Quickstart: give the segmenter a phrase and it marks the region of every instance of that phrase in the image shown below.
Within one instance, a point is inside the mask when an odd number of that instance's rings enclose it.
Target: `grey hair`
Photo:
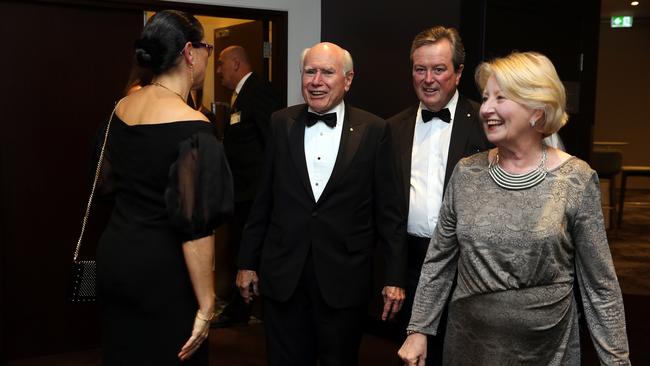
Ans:
[[[343,74],[345,75],[349,72],[353,70],[353,60],[351,55],[347,50],[340,47],[339,47],[343,52]],[[301,73],[303,72],[304,62],[306,55],[311,49],[311,46],[310,48],[306,48],[302,51],[301,55],[299,68]]]

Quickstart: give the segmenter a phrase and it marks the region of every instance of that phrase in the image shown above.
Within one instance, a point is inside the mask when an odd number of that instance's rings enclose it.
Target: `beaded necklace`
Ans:
[[[547,154],[547,149],[545,144],[542,144],[542,155],[538,167],[529,172],[522,174],[513,174],[509,173],[500,167],[498,149],[495,157],[492,162],[490,162],[488,170],[491,177],[496,184],[505,189],[514,190],[521,190],[530,188],[538,184],[545,179],[547,172],[546,168]]]

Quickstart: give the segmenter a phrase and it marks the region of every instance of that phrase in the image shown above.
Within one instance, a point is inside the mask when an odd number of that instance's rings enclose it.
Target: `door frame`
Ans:
[[[185,11],[194,15],[259,20],[266,22],[270,21],[273,28],[273,41],[271,45],[271,52],[273,59],[271,73],[274,79],[271,83],[285,104],[287,100],[288,30],[288,11],[283,11],[256,9],[206,4],[187,3],[174,1],[143,0],[24,0],[19,2],[23,3],[27,2],[51,4],[62,6],[79,6],[112,9],[139,9],[143,11],[158,11],[166,9],[171,9]]]
[[[4,205],[0,211],[0,290],[5,297],[0,296],[0,365],[11,359],[40,356],[52,352],[67,352],[96,347],[96,341],[99,337],[96,324],[97,306],[92,304],[67,305],[63,302],[64,292],[60,290],[60,298],[49,295],[45,298],[38,287],[32,287],[35,282],[51,290],[65,287],[66,264],[70,260],[63,252],[73,241],[68,242],[62,233],[68,226],[73,227],[70,236],[77,230],[75,217],[65,216],[52,216],[47,219],[52,226],[59,226],[60,231],[53,233],[37,229],[35,238],[24,238],[18,234],[33,235],[24,229],[19,233],[9,224],[20,223],[16,227],[23,228],[27,221],[25,212],[36,206],[35,215],[44,215],[38,209],[40,203],[35,200],[43,196],[62,196],[69,201],[64,212],[75,211],[74,206],[87,198],[85,189],[77,194],[71,194],[69,188],[63,196],[56,187],[84,186],[86,175],[79,169],[78,174],[65,176],[65,180],[55,181],[53,186],[37,191],[30,185],[14,196],[19,197]],[[57,115],[50,115],[39,124],[16,123],[27,135],[8,135],[16,137],[0,149],[0,190],[2,198],[7,197],[11,189],[20,184],[14,177],[51,177],[62,154],[72,148],[77,153],[65,160],[66,167],[73,165],[82,165],[86,151],[78,146],[84,143],[79,141],[88,137],[89,142],[93,140],[94,123],[99,125],[105,116],[96,117],[100,108],[96,108],[92,117],[86,119],[83,125],[68,125],[64,128],[58,128],[57,122],[61,120]],[[142,30],[142,24],[132,15],[141,12],[168,9],[182,10],[198,15],[265,20],[273,22],[274,39],[272,51],[275,55],[273,65],[274,79],[286,102],[287,70],[288,15],[286,11],[271,11],[186,3],[145,0],[14,0],[2,2],[3,8],[30,6],[35,5],[65,10],[89,10],[102,13],[133,13],[129,16],[130,24],[139,23]],[[119,96],[124,84],[116,82],[112,85],[104,86],[99,93],[100,97],[93,98],[94,105],[105,105],[107,111],[112,107],[115,96]],[[37,342],[29,344],[21,343],[21,349],[12,348],[17,337],[10,332],[18,329],[14,319],[27,318],[23,328],[28,337],[34,329],[39,333]],[[25,280],[24,274],[33,267],[23,265],[32,253],[40,258],[34,262],[39,264],[46,263],[47,273],[55,276],[40,277],[38,271]],[[51,164],[37,155],[42,150],[30,148],[30,144],[40,144],[44,146],[58,148],[55,163]],[[36,91],[32,106],[38,108],[39,94],[60,86],[40,79],[47,86],[25,83],[25,89]],[[25,161],[29,163],[36,161],[36,174],[27,168],[16,168],[19,160],[11,155],[20,149],[27,150]],[[55,324],[63,323],[62,319],[74,320],[58,328],[48,327],[51,314],[56,314]],[[13,210],[26,192],[32,194],[25,197],[27,203],[19,210],[16,221],[11,217],[17,215]],[[112,74],[126,76],[129,65],[114,66]],[[58,38],[40,42],[48,46],[61,44],[65,46],[66,39]],[[64,104],[73,106],[68,110],[79,114],[79,109],[74,109],[74,103],[85,104],[76,99],[67,99]],[[96,206],[93,210],[92,226],[101,225]],[[22,90],[6,91],[11,99],[27,93]],[[46,310],[37,314],[24,312],[39,306],[46,306]],[[30,27],[29,15],[19,19],[21,26]],[[122,44],[119,59],[124,59],[121,55],[128,54],[129,44]],[[125,29],[125,24],[115,24],[110,26],[113,32]],[[92,74],[79,73],[89,80],[94,80]],[[38,240],[38,245],[25,250],[34,240]],[[70,94],[80,91],[62,86]],[[69,72],[77,71],[71,59]],[[49,98],[48,105],[59,102],[56,98]],[[65,139],[76,139],[76,144],[67,144]],[[52,332],[62,336],[50,341]],[[44,326],[49,328],[43,335],[39,328]],[[46,343],[51,344],[46,348],[33,347]],[[102,45],[88,44],[87,48],[96,48]],[[83,251],[90,251],[91,245],[85,245]],[[36,50],[41,45],[37,42],[32,47]],[[82,33],[88,29],[79,28],[77,32]],[[20,306],[21,302],[29,303],[29,306]],[[34,179],[35,186],[42,181]],[[80,60],[83,64],[93,61]],[[16,342],[24,342],[20,336]],[[68,51],[62,46],[62,52]],[[60,259],[65,256],[65,263]],[[42,166],[46,161],[48,167]],[[35,58],[29,62],[37,62]],[[133,41],[138,37],[134,34]],[[48,50],[53,47],[43,47]]]

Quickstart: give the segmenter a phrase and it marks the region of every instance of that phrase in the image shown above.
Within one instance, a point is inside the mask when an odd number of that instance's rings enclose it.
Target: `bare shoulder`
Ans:
[[[143,124],[158,124],[172,122],[191,120],[195,120],[209,122],[206,116],[202,113],[190,107],[181,99],[175,96],[167,97],[160,97],[151,93],[146,87],[122,99],[117,108],[116,113],[120,119],[130,125]]]
[[[207,123],[209,123],[210,122],[208,118],[202,113],[199,111],[192,108],[187,105],[185,105],[186,109],[184,107],[182,111],[179,111],[181,114],[177,120],[181,121],[184,120],[196,120],[203,121]]]
[[[546,166],[549,171],[555,169],[563,164],[573,156],[561,150],[551,147],[547,147],[547,161]]]

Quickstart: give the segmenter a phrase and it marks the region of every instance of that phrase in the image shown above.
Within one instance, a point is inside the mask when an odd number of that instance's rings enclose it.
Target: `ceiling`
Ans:
[[[638,0],[640,5],[634,6],[629,5],[633,0],[602,0],[601,14],[601,18],[610,18],[611,16],[626,15],[631,15],[635,18],[650,18],[650,0]]]

